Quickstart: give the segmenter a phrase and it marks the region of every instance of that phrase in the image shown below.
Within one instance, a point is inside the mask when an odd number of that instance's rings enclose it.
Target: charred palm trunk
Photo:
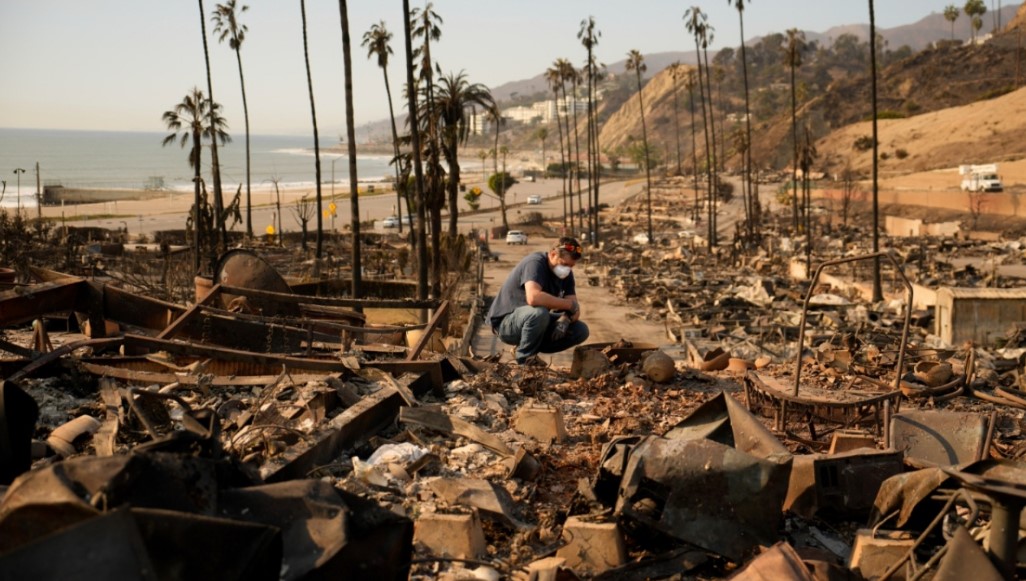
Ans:
[[[350,185],[352,245],[351,259],[352,265],[352,298],[358,298],[362,297],[362,271],[361,258],[360,213],[358,191],[357,154],[355,140],[355,123],[352,92],[353,94],[351,48],[351,41],[349,29],[349,20],[346,0],[339,0],[343,47],[345,88],[345,106]]]
[[[225,252],[227,248],[227,238],[223,213],[224,208],[222,195],[219,164],[216,129],[216,120],[217,116],[212,86],[212,77],[211,73],[205,23],[205,13],[203,5],[203,0],[199,0],[200,19],[207,79],[209,104],[209,114],[211,118],[211,147],[212,175],[214,191],[214,223],[218,233],[217,239],[220,252]],[[211,256],[211,270],[216,260],[216,256]]]
[[[323,224],[322,201],[321,170],[319,151],[319,138],[317,125],[312,76],[309,59],[305,4],[305,0],[301,0],[301,7],[303,30],[304,57],[305,59],[312,120],[315,157],[316,208],[317,232],[315,256],[318,262],[322,256],[323,246]]]
[[[428,264],[425,205],[424,200],[424,179],[421,158],[422,154],[416,102],[416,86],[413,73],[413,55],[409,4],[409,0],[403,0],[404,27],[408,108],[408,112],[411,136],[415,180],[414,190],[417,212],[417,232],[418,282],[417,286],[418,298],[423,300],[428,298]]]

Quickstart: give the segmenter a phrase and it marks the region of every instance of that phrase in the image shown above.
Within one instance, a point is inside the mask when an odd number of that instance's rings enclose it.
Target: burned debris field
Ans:
[[[169,284],[175,253],[106,243],[67,260],[26,241],[28,260],[8,277],[0,297],[4,428],[0,522],[0,577],[150,578],[645,579],[859,579],[964,576],[1003,579],[1018,571],[1019,511],[1026,493],[1023,358],[1026,336],[1016,314],[1026,300],[1016,280],[979,264],[1013,263],[1022,251],[1018,244],[946,237],[893,238],[889,252],[872,255],[858,230],[821,219],[813,272],[799,246],[771,226],[759,250],[711,252],[675,217],[688,214],[670,182],[657,191],[656,243],[640,245],[629,237],[646,218],[636,197],[605,212],[612,234],[576,268],[591,298],[632,309],[619,338],[586,343],[548,367],[518,367],[504,351],[476,352],[488,297],[484,265],[498,250],[480,237],[469,237],[439,299],[417,300],[394,257],[405,256],[404,241],[391,233],[368,239],[367,258],[381,274],[365,280],[370,298],[349,298],[343,261],[314,279],[299,259],[278,247],[236,249],[222,256],[212,277]],[[865,296],[875,257],[881,260],[885,300],[874,302]],[[532,238],[555,237],[558,219],[526,226]],[[642,324],[663,328],[660,337],[631,333]]]

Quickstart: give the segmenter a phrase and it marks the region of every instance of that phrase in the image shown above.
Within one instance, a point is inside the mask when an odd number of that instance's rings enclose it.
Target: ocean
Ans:
[[[38,163],[42,186],[61,185],[68,188],[141,189],[191,191],[193,171],[188,162],[189,143],[184,149],[176,142],[165,147],[161,145],[166,133],[20,129],[0,128],[0,178],[7,182],[0,206],[16,207],[19,176],[22,207],[34,207],[36,188],[35,168]],[[314,153],[312,136],[286,136],[252,135],[250,139],[251,155],[251,186],[253,190],[266,190],[271,187],[271,178],[277,177],[281,187],[315,185]],[[232,135],[232,142],[218,148],[223,190],[232,193],[245,181],[245,133]],[[325,148],[340,145],[335,141],[321,138],[321,183],[330,187],[333,169],[335,188],[348,188],[348,157],[344,154],[325,154]],[[393,174],[388,155],[358,155],[357,174],[360,182],[376,182]],[[203,165],[208,191],[212,191],[210,149],[204,146]],[[24,173],[15,173],[16,168],[24,169]]]

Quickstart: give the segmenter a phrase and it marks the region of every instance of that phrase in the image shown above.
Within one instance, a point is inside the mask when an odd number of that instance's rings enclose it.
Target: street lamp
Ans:
[[[17,177],[17,211],[20,216],[21,210],[20,187],[20,177],[26,170],[22,168],[15,168],[13,172]]]

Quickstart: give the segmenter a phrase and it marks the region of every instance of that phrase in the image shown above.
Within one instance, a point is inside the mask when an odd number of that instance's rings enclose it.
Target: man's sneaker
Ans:
[[[544,362],[541,358],[536,355],[532,355],[522,360],[518,360],[517,364],[522,367],[534,367],[543,368],[548,367],[548,364]]]

